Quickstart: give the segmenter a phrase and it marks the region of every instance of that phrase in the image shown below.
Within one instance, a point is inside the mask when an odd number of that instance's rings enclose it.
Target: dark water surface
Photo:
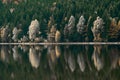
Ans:
[[[115,46],[101,45],[87,46],[89,45],[73,46],[61,46],[57,45],[41,46],[22,46],[20,45],[16,46],[12,46],[8,45],[10,46],[0,46],[0,80],[120,80],[120,46]]]

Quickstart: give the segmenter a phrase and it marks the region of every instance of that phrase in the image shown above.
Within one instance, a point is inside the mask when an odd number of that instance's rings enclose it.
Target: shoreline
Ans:
[[[50,43],[52,42],[48,43],[38,43],[30,42],[27,42],[23,43],[0,43],[0,45],[120,45],[120,42],[68,42],[54,43]]]

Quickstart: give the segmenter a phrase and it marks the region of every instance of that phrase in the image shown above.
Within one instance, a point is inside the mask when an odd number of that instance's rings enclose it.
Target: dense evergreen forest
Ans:
[[[23,32],[22,34],[26,34],[31,21],[32,20],[37,19],[40,23],[40,28],[43,33],[47,29],[48,23],[49,20],[51,15],[53,15],[55,22],[57,25],[57,29],[59,29],[62,33],[64,26],[65,28],[65,24],[69,22],[68,21],[71,15],[73,15],[75,18],[76,19],[75,22],[77,25],[80,16],[83,14],[86,20],[86,24],[89,17],[91,16],[92,18],[88,27],[88,29],[91,29],[91,26],[93,26],[93,21],[97,18],[95,17],[99,16],[104,19],[105,25],[106,30],[108,30],[110,25],[110,22],[109,17],[117,17],[117,20],[119,20],[120,16],[120,1],[118,0],[83,0],[27,0],[22,2],[18,4],[11,3],[7,4],[3,4],[1,0],[0,3],[0,27],[9,23],[10,23],[10,28],[12,29],[20,24],[22,24],[21,30],[22,28]],[[90,34],[88,35],[91,35],[91,32],[89,32]]]

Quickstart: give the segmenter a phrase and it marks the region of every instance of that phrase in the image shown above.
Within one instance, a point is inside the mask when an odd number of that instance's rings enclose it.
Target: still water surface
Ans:
[[[22,46],[20,45],[16,46],[12,46],[8,45],[10,46],[0,46],[0,80],[120,80],[120,46],[115,46],[101,45],[87,46],[89,45],[71,46],[61,46],[57,45],[41,46]]]

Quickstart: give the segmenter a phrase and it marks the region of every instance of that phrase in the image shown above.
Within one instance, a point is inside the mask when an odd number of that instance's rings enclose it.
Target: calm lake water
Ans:
[[[16,46],[12,46],[8,45],[10,46],[0,46],[0,80],[120,80],[120,46],[115,46],[101,45],[87,46],[89,45],[71,46],[65,46],[67,45],[61,46],[57,45],[41,46],[22,46],[20,45]]]

